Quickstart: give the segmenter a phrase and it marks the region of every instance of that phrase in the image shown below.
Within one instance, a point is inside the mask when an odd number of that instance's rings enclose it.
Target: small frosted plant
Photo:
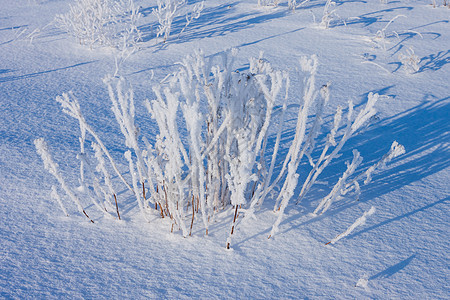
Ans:
[[[321,21],[319,25],[321,28],[328,29],[333,19],[336,15],[336,4],[334,1],[328,0],[327,0],[324,7],[323,14]]]
[[[297,1],[295,0],[288,0],[288,8],[293,11],[295,11],[295,10],[297,6]]]
[[[157,32],[157,37],[162,36],[164,37],[164,42],[166,42],[170,34],[174,18],[178,16],[180,8],[186,5],[186,0],[179,0],[181,1],[173,0],[157,0],[157,8],[153,10],[153,14],[158,18],[159,26]]]
[[[180,33],[181,34],[192,21],[199,18],[204,7],[204,1],[203,1],[192,6],[188,7],[186,0],[157,0],[157,8],[153,9],[153,14],[157,17],[159,24],[157,31],[157,39],[161,36],[163,37],[163,43],[167,42],[172,30],[172,25],[175,18],[185,14],[186,18],[186,23]]]
[[[303,1],[299,4],[297,4],[297,0],[288,0],[288,8],[293,11],[295,12],[295,10],[299,7],[300,7],[309,2],[311,1],[309,0],[305,0]]]
[[[398,57],[400,61],[404,67],[406,71],[410,73],[414,73],[419,71],[420,67],[419,65],[421,60],[420,59],[414,52],[413,48],[409,47],[406,51],[405,53],[400,53]]]
[[[362,277],[360,277],[355,285],[355,287],[361,287],[365,289],[368,289],[368,281],[369,283],[368,277],[365,273]]]

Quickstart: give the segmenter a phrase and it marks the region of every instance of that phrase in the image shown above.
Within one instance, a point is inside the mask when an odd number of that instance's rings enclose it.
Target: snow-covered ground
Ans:
[[[441,6],[433,8],[428,0],[350,1],[336,1],[336,14],[329,29],[318,28],[326,0],[311,0],[292,13],[283,0],[278,7],[258,8],[256,0],[230,1],[206,0],[203,12],[178,38],[175,32],[163,48],[151,38],[154,19],[150,12],[156,1],[136,0],[143,13],[142,28],[145,43],[123,65],[122,74],[134,85],[138,120],[144,136],[151,137],[158,131],[143,105],[145,99],[154,97],[151,87],[177,68],[174,64],[197,49],[202,49],[208,57],[232,47],[239,48],[238,67],[247,68],[248,58],[258,56],[261,50],[275,68],[290,71],[292,96],[303,92],[298,60],[301,56],[317,54],[319,61],[317,84],[331,83],[331,107],[328,113],[351,99],[358,105],[365,102],[370,91],[386,96],[377,105],[378,112],[369,126],[345,145],[342,157],[333,162],[322,175],[317,186],[300,205],[289,204],[277,235],[268,241],[271,227],[277,217],[269,203],[256,213],[257,218],[238,223],[231,250],[224,249],[233,215],[232,207],[220,213],[207,237],[199,220],[195,223],[192,237],[185,238],[178,232],[170,233],[170,222],[155,217],[149,222],[143,221],[132,197],[122,205],[122,222],[93,215],[94,225],[68,204],[70,217],[65,217],[49,194],[55,180],[44,168],[32,141],[44,136],[64,175],[71,184],[76,184],[78,140],[77,122],[62,113],[55,97],[72,90],[78,98],[84,113],[116,157],[124,153],[123,139],[115,122],[102,78],[116,70],[110,50],[84,48],[62,31],[49,26],[55,16],[68,10],[70,0],[0,0],[0,299],[53,298],[250,299],[315,298],[448,299],[450,295],[449,245],[450,157],[450,8]],[[405,147],[407,152],[392,162],[391,168],[374,176],[373,181],[362,189],[360,200],[344,198],[318,218],[310,215],[321,198],[328,193],[345,168],[344,161],[351,159],[352,149],[357,148],[365,159],[361,167],[366,169],[384,154],[395,139]],[[332,245],[324,245],[344,231],[373,205],[377,211],[350,234]],[[401,64],[401,55],[411,49],[421,59],[416,73]]]

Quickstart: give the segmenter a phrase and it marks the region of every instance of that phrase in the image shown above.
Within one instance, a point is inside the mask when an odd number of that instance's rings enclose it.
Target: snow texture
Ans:
[[[55,16],[68,13],[72,0],[0,0],[0,299],[117,298],[182,299],[307,299],[449,299],[449,283],[450,121],[450,97],[446,80],[450,74],[450,9],[440,1],[405,0],[393,1],[335,1],[325,29],[320,26],[327,0],[277,1],[277,5],[259,6],[257,0],[225,1],[205,0],[201,14],[186,27],[186,16],[174,17],[167,43],[156,42],[158,20],[152,12],[157,6],[156,0],[134,0],[141,16],[138,27],[141,37],[138,49],[116,67],[116,50],[100,47],[93,50],[80,44],[54,25]],[[273,165],[270,154],[263,162],[241,142],[242,157],[255,160],[270,177],[269,184],[279,175],[294,138],[298,112],[302,104],[297,101],[308,88],[298,64],[300,57],[317,56],[316,87],[329,86],[329,98],[317,94],[318,102],[310,107],[310,114],[322,117],[306,124],[320,128],[310,141],[317,141],[314,150],[305,149],[304,157],[290,181],[304,182],[328,143],[340,145],[350,110],[356,118],[374,95],[379,95],[373,110],[369,109],[355,126],[363,125],[330,162],[296,206],[302,188],[287,186],[283,193],[293,192],[293,199],[286,205],[275,236],[269,240],[270,230],[282,213],[272,211],[282,185],[259,194],[265,201],[246,202],[238,212],[230,250],[224,249],[236,209],[230,205],[212,214],[206,236],[203,218],[195,220],[189,237],[190,215],[176,217],[185,221],[185,230],[170,232],[174,224],[169,218],[161,218],[159,211],[141,214],[152,199],[136,201],[141,178],[147,178],[148,169],[138,170],[151,160],[149,145],[154,145],[159,131],[157,122],[151,118],[144,101],[158,99],[151,86],[167,82],[166,76],[178,70],[185,57],[203,48],[204,57],[221,59],[229,48],[239,49],[230,72],[251,73],[250,57],[257,57],[261,51],[274,68],[289,72],[289,96],[281,89],[274,104],[266,141],[258,141],[269,150],[279,149]],[[179,128],[200,126],[193,120],[187,125],[183,113],[202,116],[206,108],[195,108],[195,100],[180,108],[171,121]],[[120,74],[128,80],[122,84],[122,100],[117,89],[118,77],[112,77],[110,92],[103,81],[108,74]],[[344,174],[353,161],[355,148],[364,159],[355,171]],[[322,215],[313,215],[314,211],[325,197],[333,202]],[[181,132],[179,139],[185,146],[201,137]],[[377,212],[356,226],[350,226],[373,206]],[[132,144],[135,133],[149,142],[147,146]],[[125,114],[134,115],[134,124],[117,123]],[[237,164],[234,173],[246,176],[245,164]],[[117,111],[112,111],[111,92],[117,96]],[[332,245],[324,245],[342,233],[346,236]],[[216,170],[208,170],[209,176],[199,180],[212,181]],[[61,112],[60,104],[65,105],[75,118]],[[128,96],[129,85],[133,91],[134,111]],[[227,132],[228,127],[217,124],[214,130]],[[335,119],[340,125],[328,140],[326,135],[334,130]],[[120,219],[111,192],[116,196]],[[337,184],[336,193],[327,198]],[[252,178],[246,178],[252,189]]]

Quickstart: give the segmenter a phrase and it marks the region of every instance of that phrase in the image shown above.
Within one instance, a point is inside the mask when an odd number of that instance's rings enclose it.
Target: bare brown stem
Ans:
[[[191,236],[192,232],[193,225],[195,212],[194,201],[194,195],[192,195],[192,217],[191,221],[190,230],[189,236]]]
[[[155,210],[158,210],[158,204],[155,198]],[[158,185],[157,183],[156,190],[156,194],[160,195],[159,194],[159,192]]]
[[[146,197],[145,186],[145,182],[142,182],[143,196],[144,202],[145,204]]]
[[[233,235],[235,227],[235,225],[238,213],[238,205],[235,205],[235,210],[232,226],[231,232],[230,236]],[[226,249],[230,249],[230,242],[227,242]]]
[[[117,199],[115,194],[113,194],[115,200],[116,210],[119,220],[121,220],[120,214],[119,211]]]
[[[90,222],[94,223],[94,221],[89,217],[85,211],[84,209],[83,211],[84,215],[90,220]]]

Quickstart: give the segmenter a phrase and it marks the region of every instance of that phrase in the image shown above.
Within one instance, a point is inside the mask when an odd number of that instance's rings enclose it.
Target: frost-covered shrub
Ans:
[[[135,6],[133,0],[76,0],[74,4],[70,6],[70,11],[65,14],[57,15],[54,24],[76,38],[80,44],[91,47],[98,46],[106,46],[121,49],[128,47],[133,47],[141,40],[141,34],[137,27],[141,15]]]
[[[215,221],[218,212],[231,205],[234,212],[230,233],[226,243],[228,249],[240,214],[250,218],[265,201],[273,201],[274,210],[278,215],[269,237],[276,233],[286,208],[293,198],[297,198],[297,203],[303,199],[323,171],[339,154],[345,144],[376,112],[374,107],[379,97],[377,94],[369,94],[367,103],[357,112],[350,101],[346,110],[342,106],[336,109],[331,128],[324,140],[320,140],[325,109],[329,104],[329,86],[325,85],[317,92],[315,78],[318,65],[317,57],[302,58],[299,63],[305,77],[303,94],[297,98],[296,124],[290,142],[283,141],[287,115],[292,113],[288,108],[289,77],[287,72],[277,70],[261,57],[250,59],[248,72],[235,72],[234,61],[238,50],[232,50],[215,57],[207,58],[200,52],[183,60],[179,69],[153,88],[155,98],[144,103],[158,127],[158,135],[150,142],[135,124],[135,109],[133,92],[124,78],[105,78],[115,118],[123,135],[127,149],[124,161],[116,162],[98,135],[83,117],[78,100],[70,93],[57,98],[64,112],[78,121],[80,129],[80,152],[77,157],[80,162],[80,186],[77,190],[68,187],[52,161],[47,147],[41,138],[35,142],[47,168],[56,178],[68,196],[79,206],[79,210],[87,216],[80,199],[88,199],[108,217],[120,217],[116,189],[120,181],[132,193],[143,216],[158,215],[171,221],[173,230],[181,230],[183,236],[191,235],[195,220],[200,219],[207,235],[211,223]],[[375,172],[381,169],[393,158],[405,152],[395,141],[390,150],[383,158],[364,173],[355,176],[355,170],[363,159],[355,149],[354,158],[329,194],[320,201],[315,213],[321,214],[342,197],[354,193],[358,198],[361,182],[368,183]],[[127,165],[129,175],[125,176],[118,169]],[[92,137],[91,150],[87,146],[87,134]],[[299,182],[299,171],[309,175]],[[278,151],[283,147],[288,151],[283,155]],[[301,162],[309,162],[309,167],[304,164],[300,171]],[[110,171],[114,172],[117,179],[113,180]],[[53,196],[61,205],[61,197]],[[269,136],[274,137],[269,146]]]
[[[180,16],[185,15],[186,19],[185,27],[180,31],[183,32],[188,25],[195,19],[199,18],[204,7],[204,1],[188,7],[186,0],[157,0],[157,8],[153,10],[153,14],[157,17],[159,24],[157,31],[157,38],[163,35],[163,42],[167,41],[170,35],[172,29],[172,25],[175,18]]]

